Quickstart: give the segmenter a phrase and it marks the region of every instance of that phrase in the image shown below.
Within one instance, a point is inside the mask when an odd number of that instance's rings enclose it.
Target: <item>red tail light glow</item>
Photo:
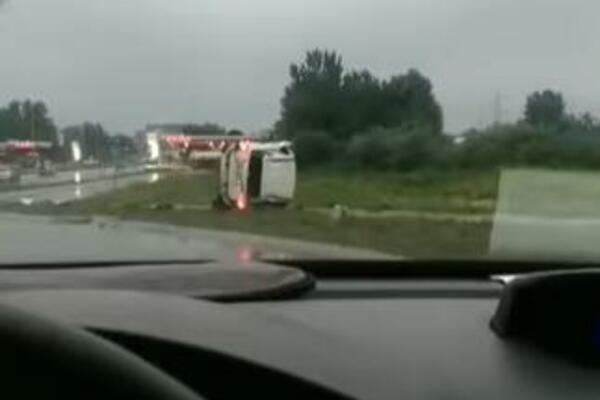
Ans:
[[[238,250],[238,259],[242,266],[250,266],[250,265],[255,257],[255,253],[253,249],[249,247],[243,247]]]
[[[242,211],[246,210],[248,205],[247,202],[247,198],[245,194],[240,194],[237,199],[236,201],[236,205],[238,209],[238,210]]]

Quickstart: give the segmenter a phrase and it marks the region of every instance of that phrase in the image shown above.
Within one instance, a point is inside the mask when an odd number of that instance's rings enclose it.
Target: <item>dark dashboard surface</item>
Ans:
[[[315,293],[303,299],[272,302],[220,304],[168,295],[122,291],[60,290],[11,292],[0,295],[1,303],[97,331],[125,333],[183,344],[187,346],[233,357],[293,376],[352,398],[371,399],[419,399],[458,398],[531,399],[600,398],[600,383],[597,370],[580,367],[523,345],[503,341],[490,330],[489,323],[497,305],[500,286],[490,282],[462,281],[348,281],[331,279],[318,283]]]

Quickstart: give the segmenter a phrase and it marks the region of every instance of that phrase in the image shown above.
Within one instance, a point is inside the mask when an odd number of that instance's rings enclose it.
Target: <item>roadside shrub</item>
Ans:
[[[525,123],[491,129],[471,135],[463,144],[457,147],[457,162],[460,167],[467,169],[482,169],[506,166],[520,166],[562,168],[600,168],[600,135],[572,129],[561,131],[551,129],[535,128]]]
[[[366,133],[355,135],[350,142],[345,155],[346,163],[352,167],[364,169],[384,170],[390,168],[393,150],[390,147],[391,136],[385,130],[379,129],[374,129]]]
[[[427,130],[413,130],[397,136],[390,144],[393,151],[392,158],[392,169],[399,171],[412,171],[418,169],[434,169],[442,167],[448,167],[452,162],[453,145],[449,139],[443,136]]]
[[[306,168],[330,163],[334,160],[336,152],[336,143],[329,132],[321,131],[307,131],[305,132],[300,132],[295,136],[294,143],[294,147],[296,154],[298,166],[301,168]]]
[[[373,128],[365,132],[354,135],[348,142],[335,141],[327,131],[310,131],[297,134],[295,143],[299,166],[303,168],[334,165],[356,170],[390,171],[407,172],[419,170],[486,170],[504,167],[530,167],[572,169],[600,169],[600,133],[575,127],[568,127],[563,129],[535,127],[526,123],[519,123],[510,125],[498,126],[480,131],[472,130],[463,143],[455,144],[450,136],[442,135],[425,128]]]
[[[348,164],[364,169],[381,170],[410,171],[422,168],[434,168],[451,163],[452,145],[450,139],[426,129],[414,129],[408,130],[375,128],[363,134],[356,135],[349,144],[346,156]]]

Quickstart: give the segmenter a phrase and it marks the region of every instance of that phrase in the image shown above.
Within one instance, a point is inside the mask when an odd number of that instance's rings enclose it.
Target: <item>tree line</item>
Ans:
[[[52,144],[52,150],[46,155],[57,161],[64,161],[70,159],[70,143],[76,141],[80,143],[83,159],[92,159],[102,162],[109,162],[115,158],[133,154],[136,150],[133,138],[123,134],[110,135],[99,123],[86,122],[59,130],[50,115],[47,105],[42,101],[25,100],[21,101],[14,100],[0,110],[0,142],[13,141],[25,141],[48,142]]]
[[[290,80],[281,99],[281,111],[273,132],[274,137],[293,141],[300,168],[327,167],[389,171],[410,171],[420,169],[486,169],[504,166],[524,166],[570,168],[600,168],[600,121],[590,114],[574,115],[566,113],[567,105],[561,93],[549,89],[533,93],[528,97],[521,120],[508,124],[496,124],[483,129],[470,129],[457,138],[443,133],[443,113],[430,80],[415,68],[384,79],[377,77],[368,70],[345,70],[341,55],[334,51],[316,49],[307,52],[301,62],[291,64],[289,71]],[[81,144],[83,157],[105,162],[135,152],[135,143],[129,135],[110,135],[99,123],[86,122],[58,130],[44,101],[11,101],[0,110],[0,142],[10,140],[50,141],[58,151],[52,152],[57,159],[66,157],[70,142],[77,141]],[[240,135],[238,130],[227,131],[221,125],[208,123],[203,125],[184,125],[186,134],[203,135],[212,132]]]
[[[48,109],[44,102],[38,101],[24,100],[26,101],[12,101],[5,107],[0,109],[0,141],[17,140],[25,140],[46,141],[55,143],[57,139],[57,129],[52,119],[49,115]]]
[[[137,151],[136,145],[134,139],[130,136],[123,134],[118,134],[110,135],[100,123],[84,122],[84,123],[67,127],[61,131],[64,143],[63,148],[64,153],[70,152],[70,143],[74,142],[78,142],[80,146],[83,159],[99,161],[105,163],[135,155]],[[66,153],[65,158],[70,156]]]
[[[379,126],[384,128],[425,129],[435,133],[441,133],[443,122],[442,109],[434,97],[431,82],[419,72],[413,69],[404,74],[395,75],[386,80],[379,79],[367,70],[344,71],[342,58],[337,52],[315,49],[307,53],[303,62],[299,64],[292,64],[289,71],[291,79],[281,102],[281,117],[276,124],[276,132],[282,137],[293,138],[305,131],[326,131],[335,139],[347,140],[357,133],[374,126]]]
[[[101,123],[93,122],[84,122],[59,129],[50,116],[48,106],[42,101],[37,101],[28,100],[20,101],[14,100],[4,107],[0,107],[0,142],[13,141],[37,141],[50,142],[53,146],[52,150],[44,155],[56,161],[65,161],[71,158],[71,142],[79,142],[83,160],[93,160],[106,163],[116,160],[135,156],[141,147],[136,144],[133,137],[121,133],[111,134],[105,130]],[[168,132],[180,132],[187,135],[195,136],[218,135],[240,136],[244,133],[237,129],[228,130],[219,124],[207,122],[202,124],[154,124],[148,125],[147,130],[160,130]]]
[[[290,82],[285,89],[281,104],[280,118],[275,124],[274,135],[294,141],[299,167],[304,168],[330,166],[359,169],[402,171],[421,169],[485,169],[506,166],[525,166],[567,168],[600,168],[600,122],[590,114],[572,115],[566,113],[567,105],[561,93],[549,90],[532,93],[527,99],[522,118],[515,123],[491,126],[484,129],[471,129],[457,137],[443,134],[443,115],[429,79],[415,69],[381,80],[367,70],[345,72],[342,58],[337,52],[316,49],[306,53],[303,61],[290,67]]]

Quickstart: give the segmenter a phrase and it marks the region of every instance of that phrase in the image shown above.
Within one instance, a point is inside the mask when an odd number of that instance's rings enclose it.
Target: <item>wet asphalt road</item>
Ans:
[[[248,264],[259,258],[276,259],[388,259],[392,256],[374,251],[255,235],[204,229],[188,228],[140,222],[122,221],[107,218],[59,217],[32,216],[0,212],[0,264],[23,263],[72,262],[101,262],[139,261],[216,260],[229,261],[235,264]]]
[[[110,178],[114,176],[115,174],[120,175],[136,173],[143,173],[144,171],[142,166],[129,166],[117,170],[113,167],[107,167],[86,169],[82,169],[78,171],[73,170],[69,171],[57,171],[53,176],[40,176],[34,173],[22,175],[21,178],[21,186],[26,187],[41,186],[45,186],[53,184],[64,184],[97,180]]]
[[[63,172],[47,178],[32,176],[22,179],[22,185],[30,185],[27,189],[8,190],[0,192],[0,258],[3,263],[21,262],[74,261],[127,261],[173,259],[191,260],[211,258],[222,258],[224,254],[230,253],[231,244],[205,237],[196,238],[190,246],[191,239],[184,234],[141,224],[71,217],[56,218],[52,217],[39,217],[2,213],[2,204],[51,202],[57,204],[68,202],[125,187],[135,183],[157,179],[156,174],[139,173],[135,175],[115,176],[114,171],[104,169],[79,172]]]
[[[0,192],[0,264],[23,263],[120,261],[201,260],[229,260],[233,263],[249,263],[260,257],[281,259],[292,258],[331,258],[362,259],[389,258],[388,255],[373,251],[254,235],[203,229],[185,228],[140,222],[122,221],[97,217],[91,218],[75,217],[31,216],[2,212],[2,204],[49,202],[58,204],[75,200],[124,187],[137,182],[157,181],[158,175],[146,173],[85,182],[78,184],[73,183],[32,187],[28,189],[5,191]]]
[[[27,262],[42,263],[50,261],[133,261],[173,259],[190,260],[219,257],[228,252],[228,246],[205,237],[194,240],[186,235],[132,223],[123,223],[81,218],[64,218],[42,217],[0,213],[0,251],[2,263],[12,263]]]
[[[21,183],[22,189],[8,190],[0,192],[0,203],[19,203],[26,204],[44,202],[50,202],[58,204],[91,196],[127,186],[137,182],[144,182],[155,178],[155,174],[140,173],[132,174],[134,171],[127,171],[122,175],[115,175],[113,170],[93,170],[80,172],[63,172],[53,177],[43,178],[35,176],[24,177]]]

